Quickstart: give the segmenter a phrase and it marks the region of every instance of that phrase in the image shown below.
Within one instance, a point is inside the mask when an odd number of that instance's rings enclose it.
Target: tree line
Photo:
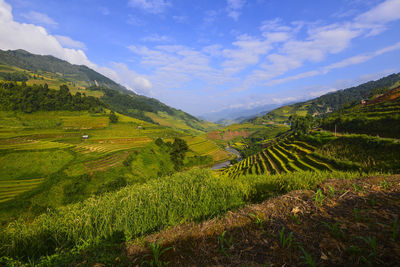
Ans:
[[[103,102],[96,98],[91,96],[87,96],[78,92],[74,96],[70,93],[69,88],[65,85],[61,85],[59,90],[49,89],[47,84],[41,85],[36,85],[28,86],[24,81],[20,84],[13,82],[0,82],[0,109],[4,110],[19,111],[29,113],[37,111],[48,111],[61,110],[78,111],[87,110],[93,112],[102,112],[106,106]]]

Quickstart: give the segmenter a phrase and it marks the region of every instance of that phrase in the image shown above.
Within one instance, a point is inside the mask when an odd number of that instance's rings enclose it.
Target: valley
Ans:
[[[170,107],[155,99],[136,94],[92,70],[56,59],[31,54],[25,51],[0,51],[0,216],[0,263],[9,266],[96,266],[100,263],[109,266],[160,266],[223,265],[235,266],[245,264],[260,266],[266,264],[323,265],[395,263],[393,256],[399,249],[398,225],[399,179],[400,167],[399,74],[390,75],[379,80],[335,92],[304,102],[281,106],[261,116],[225,126],[201,120],[183,111]]]

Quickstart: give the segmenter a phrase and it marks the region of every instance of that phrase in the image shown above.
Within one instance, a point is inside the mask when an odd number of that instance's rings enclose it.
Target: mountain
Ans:
[[[189,114],[177,109],[168,106],[156,99],[136,94],[101,74],[83,65],[74,65],[52,56],[35,55],[23,50],[6,51],[0,50],[0,79],[6,80],[23,81],[28,85],[41,85],[47,84],[50,89],[59,89],[60,86],[67,85],[72,94],[79,93],[99,98],[115,111],[138,119],[157,124],[178,129],[190,133],[200,133],[217,127],[215,124],[203,121]]]
[[[245,108],[241,107],[224,109],[220,111],[206,113],[201,115],[200,117],[206,120],[214,122],[225,125],[242,122],[251,118],[264,115],[265,113],[284,104],[267,104],[269,105],[264,105],[252,108]]]
[[[313,116],[321,116],[338,110],[345,106],[353,106],[361,102],[361,100],[370,98],[379,93],[384,93],[397,86],[400,85],[400,73],[392,74],[375,81],[371,81],[357,86],[333,92],[326,94],[311,100],[281,107],[269,112],[263,116],[250,120],[250,121],[259,123],[268,121],[269,122],[277,122],[279,123],[288,122],[289,117],[293,115],[305,116],[309,114]]]
[[[81,82],[87,86],[95,85],[96,84],[103,86],[126,93],[132,94],[133,92],[115,82],[101,74],[83,65],[73,65],[68,62],[49,55],[36,55],[20,49],[21,50],[10,50],[6,51],[0,50],[0,64],[17,67],[26,70],[39,74],[47,72],[57,74],[67,81],[77,82]]]

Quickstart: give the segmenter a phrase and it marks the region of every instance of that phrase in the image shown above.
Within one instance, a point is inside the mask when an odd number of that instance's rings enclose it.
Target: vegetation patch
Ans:
[[[69,162],[73,159],[73,155],[69,152],[64,150],[57,150],[53,151],[22,152],[11,153],[0,156],[0,180],[12,180],[43,177],[56,172],[66,165]]]

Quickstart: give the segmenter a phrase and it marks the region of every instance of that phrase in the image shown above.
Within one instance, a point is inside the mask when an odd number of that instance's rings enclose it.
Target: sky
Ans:
[[[0,50],[24,49],[34,54],[52,55],[74,64],[84,64],[140,94],[156,98],[169,105],[195,115],[199,115],[229,108],[252,108],[263,105],[289,102],[313,98],[331,91],[338,90],[400,71],[400,0],[326,0],[322,1],[272,0],[110,0],[0,0]]]

